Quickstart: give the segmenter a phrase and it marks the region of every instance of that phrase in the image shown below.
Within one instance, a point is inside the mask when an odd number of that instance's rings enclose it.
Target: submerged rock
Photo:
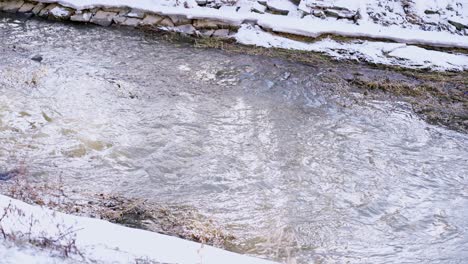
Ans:
[[[14,177],[18,175],[19,174],[19,170],[15,170],[17,169],[5,172],[0,172],[0,180],[3,181],[9,180]]]
[[[39,54],[35,55],[30,59],[37,62],[41,62],[43,59],[44,58],[40,55]]]

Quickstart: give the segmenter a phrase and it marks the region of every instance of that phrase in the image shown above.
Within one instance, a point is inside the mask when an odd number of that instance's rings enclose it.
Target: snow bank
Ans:
[[[175,1],[147,0],[141,0],[137,1],[131,0],[39,0],[39,2],[54,3],[59,3],[65,6],[72,7],[76,9],[84,9],[101,6],[110,7],[130,7],[167,15],[179,15],[184,16],[190,19],[208,19],[225,21],[235,25],[240,25],[244,23],[253,23],[277,32],[288,33],[313,37],[317,37],[324,34],[332,34],[351,37],[362,37],[392,40],[398,42],[410,44],[420,44],[434,46],[468,48],[468,37],[464,36],[451,34],[448,32],[426,31],[412,28],[404,28],[396,26],[385,26],[367,21],[363,21],[359,25],[340,20],[318,19],[308,16],[304,18],[269,14],[261,14],[250,12],[237,12],[236,8],[218,9],[197,6],[188,8],[182,5],[175,5]],[[352,5],[361,6],[360,1],[349,1]],[[287,5],[290,9],[292,5]]]
[[[365,61],[381,64],[402,66],[410,68],[429,68],[437,70],[448,70],[457,71],[468,70],[468,56],[461,54],[451,54],[444,52],[429,50],[415,46],[398,43],[363,41],[358,40],[354,41],[341,43],[331,39],[326,39],[312,43],[305,43],[278,36],[265,32],[257,26],[243,25],[235,36],[238,42],[248,45],[254,45],[269,48],[271,47],[289,49],[295,49],[309,51],[322,52],[338,59],[345,59]]]
[[[135,263],[135,259],[141,259],[165,263],[192,264],[196,263],[211,264],[241,264],[265,264],[274,262],[246,256],[234,253],[178,238],[141,230],[128,228],[100,220],[69,215],[34,206],[0,195],[0,218],[8,206],[15,209],[7,214],[0,224],[7,234],[27,234],[31,239],[40,238],[47,236],[56,237],[68,230],[73,230],[73,236],[77,248],[86,259],[100,263]],[[10,263],[32,263],[30,262],[20,262],[35,252],[30,249],[20,250],[14,249],[10,252],[1,252],[7,247],[4,240],[0,245],[0,256],[10,260]],[[49,264],[56,258],[51,257]],[[10,259],[18,258],[16,262]],[[42,254],[40,259],[45,258]]]
[[[60,257],[51,255],[49,252],[43,251],[37,248],[30,247],[26,246],[21,246],[3,241],[0,244],[0,263],[5,264],[67,264],[76,263],[78,262],[71,259],[64,259]]]
[[[426,68],[443,71],[447,70],[458,71],[467,70],[468,59],[467,55],[450,52],[442,52],[414,46],[419,45],[442,47],[454,47],[468,49],[468,0],[395,0],[391,1],[379,0],[302,0],[298,1],[282,0],[235,0],[229,1],[211,0],[35,0],[46,3],[57,3],[78,10],[89,9],[97,7],[116,8],[130,8],[144,11],[139,19],[132,18],[120,9],[115,12],[83,12],[77,20],[72,15],[71,20],[109,26],[113,23],[132,26],[149,25],[167,30],[210,37],[212,36],[226,38],[235,37],[240,43],[265,47],[272,47],[322,52],[338,59],[346,59],[413,68]],[[354,38],[346,42],[327,39],[311,43],[303,43],[265,32],[286,33],[316,38],[323,35],[338,35]],[[68,17],[70,10],[62,7],[54,7],[50,13],[59,18]],[[145,12],[160,14],[164,19],[159,21],[157,16],[145,16]],[[358,39],[373,39],[365,41]]]

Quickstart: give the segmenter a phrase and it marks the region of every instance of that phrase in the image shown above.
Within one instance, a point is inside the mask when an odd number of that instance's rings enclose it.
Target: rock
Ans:
[[[120,25],[124,23],[124,21],[128,18],[126,17],[121,15],[117,15],[113,18],[113,22],[116,24]]]
[[[38,54],[39,55],[35,55],[30,59],[37,62],[41,62],[43,59],[43,57],[42,56]]]
[[[216,29],[212,35],[213,37],[222,38],[228,38],[229,36],[229,30],[227,29],[218,29],[217,31]]]
[[[100,10],[91,18],[90,22],[101,26],[109,26],[112,24],[113,20],[113,18],[118,14],[114,12],[104,11]]]
[[[59,5],[55,4],[51,4],[49,5],[48,5],[41,10],[37,15],[41,17],[48,17],[50,10],[51,10]]]
[[[7,2],[2,4],[2,10],[6,12],[13,13],[17,12],[21,7],[24,3],[25,2],[21,0],[19,1]]]
[[[42,3],[38,3],[32,10],[32,13],[36,15],[38,15],[42,10],[43,9],[44,9],[46,5]]]
[[[204,19],[199,19],[201,20],[194,20],[193,25],[195,28],[200,29],[219,29],[218,24],[216,21]],[[223,24],[225,23],[219,22]]]
[[[424,13],[428,15],[440,14],[439,11],[429,10],[425,10]]]
[[[126,16],[132,18],[136,18],[143,19],[145,16],[145,12],[140,10],[134,9],[132,9],[128,14],[127,12]]]
[[[85,23],[89,22],[92,16],[92,14],[88,12],[77,11],[77,13],[76,13],[72,16],[70,18],[71,21],[80,22],[85,22]]]
[[[5,172],[0,172],[0,179],[1,181],[5,181],[10,179],[20,174],[20,171],[18,170],[13,170]]]
[[[25,13],[31,12],[36,5],[32,3],[25,3],[18,11],[18,12]]]
[[[298,7],[288,0],[268,0],[266,3],[266,5],[270,11],[271,10],[274,14],[275,13],[283,15],[289,15],[287,14],[291,11],[289,10],[296,10],[297,8]]]
[[[172,21],[174,25],[178,25],[191,24],[192,22],[192,20],[186,18],[181,16],[169,16],[169,17]]]
[[[129,10],[124,8],[116,7],[102,7],[101,10],[106,12],[110,12],[119,13],[123,11],[127,11],[127,14]],[[97,11],[99,10],[94,10]]]
[[[123,25],[132,27],[136,27],[140,24],[142,20],[138,18],[128,18],[121,24]]]
[[[338,19],[349,19],[353,20],[356,15],[356,12],[354,12],[347,10],[342,10],[328,9],[324,11],[324,12],[327,17],[334,17]]]
[[[49,17],[60,20],[65,20],[69,19],[74,12],[74,10],[69,8],[66,8],[61,6],[57,6],[49,10]]]
[[[141,21],[141,25],[144,26],[155,26],[164,19],[164,18],[158,15],[154,14],[147,14],[143,20]]]
[[[198,5],[202,6],[207,4],[207,0],[195,0]]]
[[[215,30],[201,30],[200,33],[201,36],[206,37],[211,37],[213,34]]]
[[[448,24],[449,23],[454,26],[457,30],[461,31],[467,28],[468,28],[468,25],[466,25],[460,22],[452,20],[448,20]]]
[[[192,35],[196,33],[196,30],[194,26],[190,24],[187,24],[185,25],[176,26],[175,29],[178,32],[190,35]]]
[[[170,18],[167,17],[165,18],[159,22],[160,27],[161,26],[168,27],[174,27],[174,24]]]
[[[267,7],[264,5],[258,4],[260,3],[256,3],[252,6],[251,11],[262,14],[266,12]]]
[[[326,18],[326,16],[324,12],[320,10],[313,10],[312,13],[313,16],[321,18]]]

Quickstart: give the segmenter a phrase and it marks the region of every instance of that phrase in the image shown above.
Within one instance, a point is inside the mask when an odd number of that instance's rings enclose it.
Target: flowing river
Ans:
[[[330,70],[271,58],[228,53],[221,50],[198,49],[187,43],[167,41],[160,35],[132,30],[48,22],[40,20],[0,16],[0,170],[7,171],[23,162],[31,175],[39,179],[62,176],[65,185],[81,190],[116,192],[131,197],[141,197],[159,202],[191,206],[218,221],[241,241],[238,252],[290,263],[462,263],[468,259],[468,136],[426,123],[413,113],[410,106],[400,101],[370,99],[330,79]],[[37,55],[44,59],[40,62],[30,59]]]

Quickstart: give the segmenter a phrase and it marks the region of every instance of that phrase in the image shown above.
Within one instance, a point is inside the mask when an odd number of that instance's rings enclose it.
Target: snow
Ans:
[[[51,255],[49,252],[45,252],[33,247],[22,245],[21,246],[10,243],[4,241],[0,243],[0,258],[2,264],[18,264],[22,263],[35,264],[65,264],[78,263],[70,259],[63,259],[63,258]]]
[[[75,241],[76,246],[81,254],[88,260],[100,263],[135,263],[135,259],[141,259],[164,263],[195,264],[193,263],[216,264],[222,263],[229,264],[236,264],[240,263],[247,264],[273,264],[273,262],[234,253],[178,238],[142,230],[128,228],[100,220],[74,216],[52,211],[41,207],[33,206],[0,194],[0,218],[8,205],[13,208],[0,223],[7,234],[16,234],[17,238],[21,238],[20,234],[27,234],[27,240],[41,239],[45,237],[52,239],[59,237],[69,230],[73,231],[70,235]],[[10,242],[2,241],[0,245],[0,257],[4,263],[53,263],[57,258],[53,253],[45,255],[46,250],[39,251],[31,246],[22,249],[17,245],[9,245]],[[82,257],[71,255],[68,261],[82,260]],[[64,236],[62,244],[66,245],[68,236]],[[34,257],[34,261],[29,261],[30,257]]]
[[[253,0],[244,0],[232,1],[230,5],[217,1],[222,4],[219,9],[199,6],[195,0],[176,1],[171,0],[38,0],[49,3],[57,3],[80,10],[95,7],[128,7],[168,15],[178,15],[193,19],[209,19],[221,21],[242,27],[235,37],[241,43],[266,47],[271,46],[292,49],[306,50],[323,52],[338,59],[366,60],[370,62],[414,68],[430,68],[436,70],[467,70],[467,55],[436,51],[425,48],[419,48],[413,45],[420,45],[442,47],[455,47],[468,49],[468,37],[451,25],[449,20],[465,24],[468,19],[468,0],[411,0],[407,1],[365,0],[303,0],[297,5],[288,0],[265,0],[260,2]],[[262,31],[266,29],[279,33],[288,33],[316,38],[323,35],[338,35],[356,38],[375,39],[375,41],[366,41],[354,40],[346,42],[339,42],[327,39],[311,43],[303,43],[279,37]],[[310,13],[312,9],[317,7],[348,12],[359,12],[361,18],[357,22],[349,19],[338,19],[329,17],[322,19],[309,14],[302,17],[303,12]],[[287,15],[266,14],[266,6],[289,11]],[[382,39],[392,41],[397,43],[382,42]],[[171,30],[181,31],[177,27]]]
[[[267,6],[283,10],[289,10],[288,15],[279,15],[266,13],[266,7],[255,0],[247,0],[229,1],[233,4],[222,4],[220,9],[198,6],[195,0],[176,1],[172,0],[38,0],[49,3],[57,3],[80,10],[95,7],[129,7],[167,15],[179,15],[191,19],[208,19],[222,21],[242,27],[235,37],[241,43],[260,46],[271,46],[292,49],[306,50],[323,52],[336,58],[341,59],[366,60],[370,62],[414,68],[430,68],[436,70],[467,70],[467,55],[432,50],[413,46],[420,45],[438,47],[452,47],[468,49],[468,41],[467,30],[461,32],[448,22],[456,21],[465,25],[468,19],[468,0],[411,0],[407,1],[365,0],[300,0],[299,5],[287,0],[264,0]],[[366,41],[354,40],[346,42],[339,42],[327,39],[311,43],[303,43],[275,36],[261,31],[267,29],[277,33],[287,33],[315,38],[325,35],[337,35],[355,38],[375,39],[375,41]],[[360,14],[358,21],[328,17],[324,19],[309,14],[303,17],[303,12],[310,13],[312,9],[318,7],[353,14]],[[380,40],[392,41],[397,43],[384,42]],[[387,51],[397,47],[395,51]]]
[[[295,49],[309,51],[322,52],[338,59],[346,59],[366,61],[373,63],[402,66],[410,68],[430,68],[438,70],[450,70],[455,71],[468,70],[468,56],[461,54],[451,54],[444,52],[429,50],[415,46],[397,43],[366,41],[355,41],[342,43],[328,38],[323,40],[312,43],[305,43],[274,35],[264,31],[257,26],[243,25],[235,36],[237,41],[242,44],[259,46],[268,48],[272,47],[276,48]]]
[[[113,7],[118,6],[124,6],[131,7],[168,15],[181,15],[191,19],[203,18],[226,21],[239,26],[245,22],[251,22],[255,21],[257,25],[271,29],[277,32],[296,34],[312,37],[317,37],[324,34],[332,34],[353,37],[363,37],[383,39],[387,39],[399,42],[411,44],[420,44],[444,47],[453,47],[468,48],[468,37],[452,34],[445,32],[424,31],[415,29],[392,26],[388,27],[367,21],[364,21],[359,25],[349,23],[339,20],[324,20],[293,17],[269,14],[263,14],[243,12],[236,12],[235,9],[229,10],[220,10],[211,8],[201,7],[186,8],[183,6],[175,6],[172,1],[142,0],[137,1],[131,0],[40,0],[40,2],[52,2],[57,3],[77,9],[84,9],[99,6]]]

